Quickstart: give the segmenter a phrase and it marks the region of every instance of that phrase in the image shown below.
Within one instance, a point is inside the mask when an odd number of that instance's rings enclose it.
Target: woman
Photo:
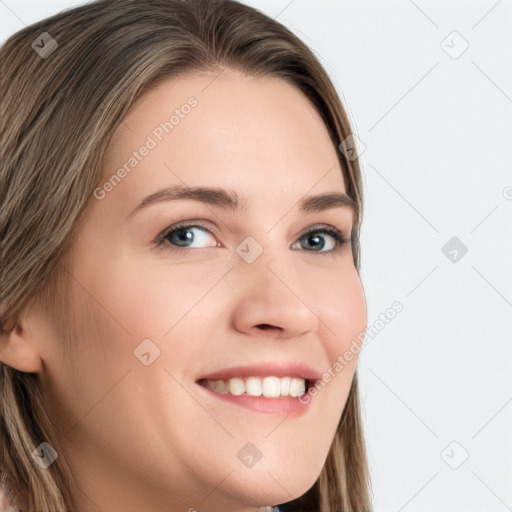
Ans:
[[[362,186],[357,160],[343,147],[352,130],[330,79],[310,50],[286,28],[255,9],[231,0],[100,0],[53,16],[17,32],[2,46],[2,279],[0,348],[2,481],[20,511],[238,511],[370,511],[368,470],[361,425],[354,344],[366,329],[366,303],[359,276],[359,233],[362,216]]]

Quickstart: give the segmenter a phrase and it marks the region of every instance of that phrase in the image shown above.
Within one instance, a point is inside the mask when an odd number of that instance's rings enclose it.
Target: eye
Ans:
[[[206,247],[216,247],[220,245],[215,239],[208,228],[192,222],[173,225],[157,238],[155,242],[157,246],[166,250],[177,251],[185,251],[192,249]],[[291,248],[294,250],[298,250],[297,243],[302,248],[310,249],[310,252],[314,252],[322,254],[333,254],[342,249],[350,240],[346,238],[340,230],[332,226],[318,227],[319,226],[308,229]],[[194,243],[199,245],[194,247]]]
[[[181,223],[181,224],[173,226],[162,235],[158,244],[160,246],[166,246],[167,249],[175,250],[206,247],[214,247],[218,245],[217,241],[214,239],[208,242],[208,236],[209,230],[205,227],[195,224],[191,224]],[[199,244],[198,246],[189,245],[194,243]]]
[[[324,254],[333,254],[342,249],[349,241],[340,230],[331,226],[324,227],[314,227],[309,229],[299,240],[296,244],[305,239],[305,245],[313,245],[313,252]],[[328,250],[323,250],[326,245],[325,240],[325,234],[334,241],[327,243]]]

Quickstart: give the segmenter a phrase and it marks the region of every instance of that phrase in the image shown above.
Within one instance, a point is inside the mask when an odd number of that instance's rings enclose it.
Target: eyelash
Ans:
[[[166,240],[168,236],[177,231],[189,228],[200,228],[212,234],[211,230],[197,222],[183,222],[171,226],[158,236],[155,241],[156,247],[166,250],[184,252],[198,250],[198,248],[194,248],[180,247],[172,245]],[[330,234],[335,241],[335,248],[327,251],[316,251],[310,250],[309,252],[325,255],[334,255],[343,248],[346,244],[350,242],[340,230],[331,226],[324,227],[316,227],[310,228],[297,239],[299,240],[311,234],[322,233]]]

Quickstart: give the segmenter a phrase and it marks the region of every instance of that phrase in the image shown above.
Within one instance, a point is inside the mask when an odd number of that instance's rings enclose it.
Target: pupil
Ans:
[[[315,242],[313,242],[313,245],[320,243],[317,241],[319,240],[317,239],[322,238],[317,235],[313,236],[312,234],[308,239],[308,243],[311,243],[311,240],[315,240]],[[323,248],[323,244],[322,243],[320,248]]]
[[[177,232],[180,242],[185,242],[194,240],[193,239],[193,235],[189,229],[185,228],[178,231]]]

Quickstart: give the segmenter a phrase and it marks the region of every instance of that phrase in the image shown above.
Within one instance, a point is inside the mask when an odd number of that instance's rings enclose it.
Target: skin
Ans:
[[[27,309],[17,318],[18,326],[2,338],[1,360],[13,367],[39,375],[51,420],[59,430],[63,453],[77,480],[72,496],[78,512],[186,511],[194,507],[200,512],[255,512],[260,506],[283,503],[304,494],[319,476],[347,398],[358,355],[313,399],[306,415],[263,414],[207,397],[194,381],[213,370],[265,361],[303,361],[323,374],[367,324],[366,300],[348,243],[330,254],[316,252],[303,231],[317,224],[327,252],[335,241],[320,229],[325,223],[340,229],[348,239],[354,218],[350,208],[337,207],[318,213],[298,213],[297,203],[304,195],[346,191],[336,150],[318,113],[300,92],[277,78],[253,78],[227,69],[219,76],[204,71],[168,81],[143,97],[116,132],[107,156],[104,177],[109,178],[173,110],[194,96],[199,104],[102,200],[93,198],[78,240],[61,262],[73,276],[69,318],[73,318],[73,364],[68,363],[63,333],[34,309]],[[230,188],[247,197],[246,210],[239,213],[190,200],[160,202],[128,216],[144,197],[165,186],[183,184]],[[152,241],[169,226],[184,220],[204,221],[209,231],[193,227],[195,238],[190,250],[157,248]],[[147,337],[162,351],[150,366],[144,366],[132,352]],[[263,248],[263,253],[249,265],[234,250],[249,235]],[[236,454],[248,441],[256,445],[263,456],[251,469],[244,466]]]

